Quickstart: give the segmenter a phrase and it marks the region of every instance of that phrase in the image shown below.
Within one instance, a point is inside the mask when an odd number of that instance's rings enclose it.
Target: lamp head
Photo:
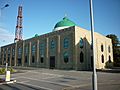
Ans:
[[[5,7],[8,7],[9,5],[10,4],[6,4]]]

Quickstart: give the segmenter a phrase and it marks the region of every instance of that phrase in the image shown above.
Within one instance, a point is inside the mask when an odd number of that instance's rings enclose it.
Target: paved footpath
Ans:
[[[86,71],[80,71],[68,70],[70,71],[64,70],[59,70],[41,69],[31,69],[27,70],[28,69],[24,70],[19,70],[23,72],[19,73],[11,74],[12,78],[16,78],[17,82],[17,83],[5,85],[0,85],[0,90],[92,90],[92,81],[91,76],[92,78],[92,72]],[[120,73],[113,73],[97,72],[98,80],[98,90],[120,90],[120,83],[119,76],[120,78]],[[2,75],[0,75],[0,77],[5,77]]]

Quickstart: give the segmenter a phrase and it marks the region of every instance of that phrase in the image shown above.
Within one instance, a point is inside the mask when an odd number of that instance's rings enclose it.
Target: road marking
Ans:
[[[32,71],[27,71],[29,72],[25,72],[27,73],[31,72],[29,73],[36,73],[44,76],[45,75],[49,75],[49,77],[41,78],[44,79],[49,79],[59,77],[63,77],[64,75],[55,74],[47,73],[43,73]],[[35,74],[35,75],[36,75],[37,74]]]
[[[41,73],[45,75],[57,76],[60,77],[65,75],[54,74],[48,73],[47,73]],[[29,72],[41,74],[40,72],[31,71],[27,71]]]
[[[61,77],[65,75],[54,74],[48,73],[47,73],[43,73],[41,74],[48,75]]]
[[[21,77],[21,75],[29,73],[28,71],[25,72],[12,74],[12,76],[16,76],[20,75]]]
[[[73,87],[73,85],[69,84],[61,83],[49,81],[43,80],[34,79],[26,77],[22,77],[20,78],[25,78],[26,79],[38,81],[45,82],[58,85],[67,86]]]
[[[61,90],[73,90],[77,89],[81,87],[90,86],[92,84],[84,84],[82,85],[75,85],[71,87],[66,87]]]
[[[30,84],[23,82],[17,82],[19,83],[31,86],[44,89],[49,90],[54,90],[50,88],[43,87],[36,85]]]

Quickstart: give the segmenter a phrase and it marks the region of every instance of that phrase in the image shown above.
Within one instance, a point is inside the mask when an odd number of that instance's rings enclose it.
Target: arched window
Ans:
[[[110,54],[111,49],[110,51],[110,46],[108,46],[108,51]]]
[[[55,43],[53,39],[51,42],[51,49],[55,48]]]
[[[102,53],[101,60],[103,64],[104,62],[104,55]]]
[[[84,44],[83,40],[84,39],[80,38],[80,43],[79,41],[80,47],[81,48],[83,48]]]
[[[109,54],[109,63],[111,63],[111,56]]]
[[[80,54],[80,63],[83,63],[84,61],[84,55],[82,51]]]
[[[68,63],[69,59],[68,53],[66,51],[64,54],[64,62],[67,63]]]
[[[69,44],[69,40],[70,39],[66,38],[64,40],[64,48],[68,48]]]
[[[103,45],[101,45],[101,46],[101,50],[103,53],[104,49]]]

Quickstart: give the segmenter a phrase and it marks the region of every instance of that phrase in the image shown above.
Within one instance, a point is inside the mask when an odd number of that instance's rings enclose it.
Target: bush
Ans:
[[[6,72],[6,68],[0,68],[0,74],[5,74]],[[8,71],[10,71],[12,73],[16,72],[15,71],[11,66],[9,69],[8,67]]]
[[[105,68],[112,68],[113,66],[113,62],[111,62],[107,61],[105,64]]]
[[[114,66],[116,67],[120,67],[120,63],[114,62]]]
[[[6,68],[1,68],[0,70],[0,74],[4,74],[6,70],[4,69]]]
[[[15,71],[11,66],[9,69],[8,67],[8,71],[10,71],[12,73],[16,72]]]

